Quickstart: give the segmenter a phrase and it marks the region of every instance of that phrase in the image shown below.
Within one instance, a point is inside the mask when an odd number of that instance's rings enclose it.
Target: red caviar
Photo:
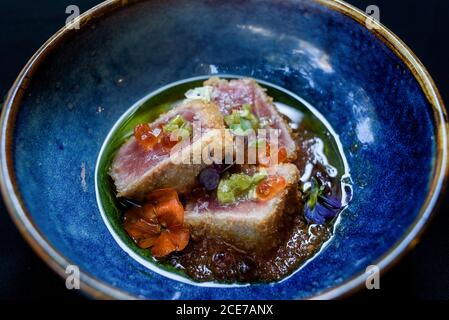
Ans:
[[[180,140],[177,140],[173,139],[171,133],[162,133],[160,136],[160,137],[159,141],[164,148],[170,149],[174,147],[179,141]]]
[[[139,124],[135,127],[134,131],[134,135],[139,145],[147,151],[151,150],[158,141],[158,139],[153,133],[150,126],[147,124]]]
[[[262,153],[264,152],[258,154],[258,158],[257,161],[259,165],[266,167],[276,164],[271,158],[272,157],[270,145],[268,143],[265,150],[265,154]],[[283,163],[286,161],[287,157],[287,153],[286,148],[282,147],[278,149],[277,162],[278,163]]]
[[[160,189],[149,193],[146,198],[147,202],[141,207],[136,207],[129,210],[125,215],[124,228],[138,246],[143,249],[150,248],[154,257],[160,258],[165,256],[174,251],[180,251],[184,249],[189,241],[190,233],[189,229],[184,227],[184,209],[179,200],[177,192],[173,189]]]
[[[180,136],[178,139],[173,139],[172,133],[167,132],[163,132],[163,124],[158,125],[157,129],[161,132],[157,135],[155,135],[154,132],[148,124],[138,124],[134,130],[134,136],[139,145],[146,151],[150,151],[157,146],[166,149],[171,149],[182,140]]]
[[[259,183],[256,189],[256,194],[259,200],[263,201],[267,201],[271,199],[277,195],[280,192],[285,189],[286,185],[286,182],[284,177],[280,176],[269,176],[268,178]]]
[[[287,158],[287,150],[283,147],[281,147],[278,152],[278,163],[282,163],[286,162]]]

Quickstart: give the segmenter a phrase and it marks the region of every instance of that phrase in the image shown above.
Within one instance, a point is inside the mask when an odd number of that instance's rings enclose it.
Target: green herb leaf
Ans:
[[[307,199],[307,205],[312,209],[314,208],[317,202],[319,197],[323,191],[324,190],[324,186],[320,186],[320,185],[315,177],[311,179],[311,187],[305,192],[305,196]]]

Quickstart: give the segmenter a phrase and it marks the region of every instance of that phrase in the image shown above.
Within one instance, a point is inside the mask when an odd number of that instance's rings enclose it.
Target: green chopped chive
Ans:
[[[243,112],[245,115],[241,117],[245,118],[250,121],[252,126],[255,130],[259,128],[259,120],[252,112],[252,108],[250,104],[247,104],[243,105]]]
[[[261,170],[261,171],[256,173],[252,178],[252,182],[253,184],[257,184],[266,179],[267,177],[268,176],[266,171],[265,170]]]
[[[217,189],[217,198],[221,204],[229,204],[234,202],[245,197],[249,199],[255,197],[255,189],[258,183],[266,179],[267,175],[266,171],[263,170],[251,176],[241,173],[233,174],[224,176],[220,181],[219,185]]]
[[[242,110],[233,110],[231,114],[224,117],[225,123],[230,129],[233,134],[238,135],[245,135],[245,136],[250,134],[251,130],[255,130],[259,128],[259,121],[257,117],[251,112],[251,105],[247,104],[242,105]]]
[[[242,118],[240,119],[240,123],[230,125],[230,129],[232,133],[236,135],[240,135],[245,136],[250,134],[253,129],[253,128],[250,121],[246,119]]]
[[[239,113],[235,110],[233,110],[231,114],[224,117],[224,120],[227,126],[230,127],[231,125],[240,123],[240,117]]]
[[[309,207],[313,209],[315,206],[318,200],[318,198],[324,190],[324,186],[320,186],[320,185],[316,179],[317,178],[312,178],[311,183],[312,181],[312,187],[311,185],[310,189],[305,192],[305,196],[308,197],[307,203]]]
[[[181,136],[183,140],[189,137],[192,132],[192,125],[188,122],[181,115],[177,115],[171,119],[167,124],[163,126],[163,132],[170,133],[176,132],[179,136]]]

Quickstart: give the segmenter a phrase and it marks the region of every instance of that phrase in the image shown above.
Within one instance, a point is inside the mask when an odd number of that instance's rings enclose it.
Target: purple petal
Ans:
[[[327,196],[329,197],[324,196],[320,196],[320,201],[321,199],[323,203],[330,207],[334,209],[341,209],[342,206],[341,199],[338,198],[334,196]]]
[[[305,216],[308,221],[308,222],[318,224],[325,224],[325,218],[319,214],[317,210],[316,211],[317,206],[315,206],[312,210],[309,205],[306,205],[304,211]]]
[[[338,211],[327,207],[319,203],[318,202],[315,206],[315,210],[317,213],[319,215],[325,219],[331,219],[335,217],[337,215]]]

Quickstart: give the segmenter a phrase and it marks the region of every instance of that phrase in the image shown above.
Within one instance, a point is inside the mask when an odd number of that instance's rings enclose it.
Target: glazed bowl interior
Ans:
[[[16,221],[36,247],[43,248],[44,255],[56,269],[63,270],[68,263],[79,265],[86,285],[91,291],[114,297],[205,299],[239,299],[302,298],[339,296],[363,282],[363,274],[367,266],[377,264],[384,268],[403,251],[428,219],[442,186],[445,166],[445,126],[441,120],[444,111],[423,83],[411,64],[376,35],[351,17],[321,3],[309,1],[144,1],[121,6],[117,0],[102,6],[93,19],[48,45],[28,72],[28,80],[17,84],[22,90],[13,90],[6,105],[10,111],[3,116],[2,161],[4,195]],[[95,197],[94,170],[101,146],[113,125],[127,109],[151,91],[178,80],[217,73],[248,76],[268,81],[295,93],[322,113],[339,136],[347,158],[353,181],[353,201],[341,217],[330,242],[317,256],[289,278],[277,284],[258,284],[233,288],[216,288],[183,283],[147,269],[133,259],[117,245],[102,220]]]

